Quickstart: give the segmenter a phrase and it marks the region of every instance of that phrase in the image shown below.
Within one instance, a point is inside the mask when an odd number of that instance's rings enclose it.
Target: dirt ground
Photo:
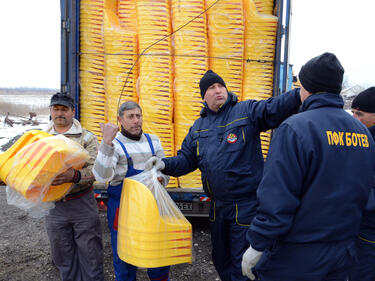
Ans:
[[[49,281],[60,280],[58,271],[51,261],[49,242],[43,219],[36,219],[31,217],[25,212],[13,206],[8,205],[6,199],[5,187],[0,185],[0,281]],[[193,263],[176,265],[171,267],[170,278],[171,281],[210,281],[220,280],[212,264],[211,255],[209,226],[207,218],[191,218],[190,220],[193,226]],[[112,263],[112,256],[110,242],[110,235],[107,226],[106,213],[101,211],[100,216],[102,225],[104,254],[104,270],[105,280],[114,280],[114,275]],[[139,269],[137,276],[138,281],[148,280],[145,269]]]

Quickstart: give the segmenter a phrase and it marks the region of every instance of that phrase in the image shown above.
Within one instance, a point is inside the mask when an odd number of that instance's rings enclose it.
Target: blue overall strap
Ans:
[[[152,156],[156,156],[152,142],[150,137],[149,134],[145,133],[144,134],[146,137],[148,141],[150,148],[151,148]]]
[[[117,141],[121,146],[126,156],[128,164],[128,169],[132,169],[133,167],[133,163],[132,159],[129,155],[124,145],[119,139],[115,138]]]

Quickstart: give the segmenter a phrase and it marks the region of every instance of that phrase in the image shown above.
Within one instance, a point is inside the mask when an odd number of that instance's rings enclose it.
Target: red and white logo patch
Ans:
[[[231,134],[228,134],[227,138],[227,142],[231,144],[234,144],[237,140],[237,136],[233,133],[229,133]]]

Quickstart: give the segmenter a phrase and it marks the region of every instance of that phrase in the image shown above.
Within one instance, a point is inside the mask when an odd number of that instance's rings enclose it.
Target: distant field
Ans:
[[[1,88],[0,86],[0,96],[3,95],[10,95],[14,94],[21,95],[51,95],[57,92],[59,90],[55,89],[37,88]]]
[[[35,112],[39,115],[45,115],[49,114],[49,104],[50,98],[57,90],[43,89],[0,89],[0,115],[6,115],[8,111],[12,115],[28,116],[29,112]]]

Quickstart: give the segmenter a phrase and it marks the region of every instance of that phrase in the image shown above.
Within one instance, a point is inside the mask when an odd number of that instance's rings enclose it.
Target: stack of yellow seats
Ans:
[[[117,14],[118,4],[118,0],[104,0],[104,8],[105,10],[109,10],[116,14]]]
[[[104,113],[105,105],[104,78],[104,57],[103,34],[104,0],[80,0],[80,49],[81,53],[80,62],[80,120],[83,126],[97,135],[101,140],[101,132],[99,124],[105,122],[105,117]]]
[[[241,99],[243,69],[244,37],[244,29],[243,0],[222,0],[217,2],[214,0],[209,0],[205,2],[207,8],[212,6],[207,12],[208,20],[209,58],[209,68],[216,72],[223,78],[226,83],[228,90],[233,92]]]
[[[120,23],[122,27],[128,30],[131,30],[136,31],[137,23],[136,4],[136,0],[118,0],[118,15],[120,19]]]
[[[139,88],[139,103],[143,111],[143,128],[145,132],[157,135],[160,139],[166,156],[173,156],[175,152],[174,141],[174,128],[172,123],[173,111],[173,97],[172,90],[173,72],[172,61],[171,38],[167,36],[171,33],[169,6],[169,1],[165,0],[136,0],[137,14],[137,26],[139,45],[139,51],[141,55],[139,62],[139,78],[138,82]],[[177,178],[171,178],[168,187],[177,187]]]
[[[270,15],[258,14],[252,0],[245,0],[244,3],[246,19],[245,24],[245,58],[246,60],[244,68],[243,91],[242,99],[265,99],[272,96],[273,86],[273,73],[277,26],[278,18]]]
[[[174,45],[175,55],[174,64],[175,68],[174,91],[174,117],[175,135],[176,151],[179,150],[182,143],[190,128],[198,117],[202,106],[202,99],[200,94],[199,81],[208,68],[208,51],[206,15],[205,13],[199,16],[205,9],[204,1],[188,0],[182,2],[178,0],[172,0],[172,25],[174,31],[193,19],[193,21],[174,34]],[[178,177],[179,187],[193,187],[202,187],[200,172],[197,170],[185,176]]]
[[[44,202],[55,201],[63,197],[70,189],[72,183],[67,183],[56,186],[49,186],[56,176],[71,167],[75,169],[80,169],[89,158],[88,152],[79,144],[61,135],[53,136],[41,131],[34,130],[27,132],[11,147],[7,151],[0,155],[1,163],[5,163],[0,167],[0,174],[3,181],[10,187],[17,191],[27,199],[36,202]]]
[[[265,99],[272,96],[274,59],[277,25],[277,18],[273,16],[274,0],[184,0],[80,0],[81,54],[80,68],[81,104],[81,123],[101,139],[99,123],[109,121],[115,123],[119,104],[127,100],[138,101],[143,110],[143,128],[145,132],[157,135],[160,138],[167,157],[175,155],[194,120],[198,118],[201,107],[199,81],[206,70],[211,69],[219,74],[226,82],[228,89],[236,94],[240,100],[253,99]],[[179,179],[171,178],[168,187],[201,187],[200,173],[197,171]],[[270,132],[261,134],[263,154],[266,158],[270,139]],[[178,30],[172,37],[168,35]]]
[[[254,3],[258,12],[264,14],[273,14],[274,2],[274,0],[254,0]]]
[[[141,183],[131,179],[125,179],[121,196],[119,217],[118,224],[118,254],[120,258],[126,262],[139,267],[159,267],[182,263],[192,263],[192,226],[180,212],[174,214],[173,217],[160,216],[157,203],[152,193],[146,186]]]
[[[30,130],[25,133],[9,148],[3,153],[0,154],[0,179],[4,182],[6,183],[6,180],[9,173],[13,165],[14,160],[14,156],[24,147],[41,139],[47,137],[51,136],[51,135],[45,132],[37,130]]]
[[[272,97],[273,89],[273,73],[277,26],[278,18],[271,15],[258,14],[253,0],[244,0],[245,20],[245,57],[244,70],[243,89],[242,100],[253,99],[259,100]],[[262,145],[262,151],[265,158],[268,151],[271,136],[270,132],[261,133]]]
[[[136,52],[136,35],[134,31],[126,30],[121,28],[117,15],[110,10],[106,8],[104,18],[104,39],[105,61],[105,96],[106,96],[105,111],[106,121],[116,124],[117,122],[117,109],[124,101],[133,101],[137,102],[136,85],[137,76],[136,59],[137,59]]]

